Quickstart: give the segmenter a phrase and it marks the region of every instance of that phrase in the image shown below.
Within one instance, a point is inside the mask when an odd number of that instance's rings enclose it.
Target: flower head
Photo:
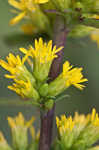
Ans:
[[[15,149],[26,149],[27,147],[28,142],[27,137],[28,137],[27,134],[27,129],[31,126],[34,121],[35,118],[33,117],[32,116],[31,120],[27,121],[26,122],[22,114],[22,113],[19,113],[18,116],[14,117],[16,118],[8,117],[8,122],[11,128],[13,140],[13,144]]]
[[[66,80],[66,86],[69,87],[71,85],[73,85],[78,88],[82,90],[85,86],[79,83],[82,83],[89,80],[85,79],[87,78],[83,78],[83,76],[81,72],[82,70],[82,68],[73,68],[73,70],[71,65],[70,67],[70,64],[67,60],[63,65],[63,78],[67,79]]]
[[[97,114],[95,108],[93,108],[92,111],[92,113],[88,115],[91,123],[93,126],[99,127],[99,117],[98,112]]]
[[[70,148],[74,140],[73,129],[75,124],[71,116],[67,118],[66,117],[65,115],[62,115],[60,120],[57,116],[56,118],[56,122],[58,130],[60,140],[62,141],[62,145],[63,143],[65,148]]]
[[[24,62],[25,62],[28,56],[27,54],[22,60],[21,60],[18,54],[16,57],[11,53],[8,54],[10,55],[6,57],[6,58],[8,62],[3,61],[5,60],[0,59],[0,65],[5,69],[11,73],[11,75],[6,75],[7,78],[12,78],[12,79],[16,77],[17,78],[19,78],[20,74],[26,72],[27,72],[25,66],[24,67]]]
[[[39,95],[37,91],[35,89],[31,83],[29,79],[27,81],[21,80],[15,80],[17,79],[14,80],[15,84],[14,82],[12,86],[8,86],[9,89],[14,91],[23,98],[34,98],[34,100],[38,100],[39,99]]]
[[[61,47],[57,49],[55,45],[52,49],[52,40],[49,41],[48,44],[45,42],[44,43],[42,38],[39,38],[39,40],[36,39],[35,41],[35,45],[34,49],[31,45],[29,49],[29,50],[31,53],[31,55],[30,56],[35,59],[35,61],[39,62],[40,64],[49,63],[47,62],[52,62],[53,59],[57,57],[58,57],[57,54],[63,47]],[[19,49],[25,54],[27,54],[28,51],[26,49],[22,48]]]
[[[16,24],[26,16],[28,15],[26,14],[30,11],[31,12],[35,11],[35,6],[34,8],[33,1],[31,0],[19,0],[21,1],[13,0],[8,0],[9,4],[16,8],[20,10],[19,14],[15,17],[12,19],[11,18],[10,24],[12,25]]]
[[[27,59],[29,54],[25,55],[22,59],[22,61],[19,56],[18,54],[16,57],[12,54],[10,52],[9,56],[6,57],[8,58],[6,58],[8,62],[5,62],[5,61],[1,59],[0,61],[0,65],[5,69],[10,72],[10,75],[8,74],[5,75],[5,77],[10,78],[14,80],[14,82],[12,86],[8,86],[8,88],[16,92],[16,93],[24,98],[25,97],[30,98],[34,98],[36,101],[39,97],[39,94],[37,92],[34,87],[35,85],[35,80],[33,76],[27,69],[24,64],[24,63]]]
[[[57,116],[56,118],[56,122],[58,130],[60,144],[62,144],[62,146],[66,148],[79,149],[86,148],[84,149],[88,148],[87,149],[99,140],[99,117],[97,112],[96,114],[96,111],[93,107],[92,113],[85,116],[84,114],[78,114],[78,112],[76,112],[73,118],[71,116],[67,118],[65,115],[62,115],[60,120]]]
[[[71,132],[74,126],[74,121],[73,121],[71,116],[68,118],[67,119],[65,115],[62,115],[60,120],[58,117],[56,117],[56,121],[57,127],[60,133],[60,135],[64,134],[65,132],[69,130]]]
[[[52,49],[52,41],[49,41],[48,44],[43,42],[42,38],[39,38],[38,42],[36,39],[35,41],[35,45],[34,49],[32,46],[30,46],[29,51],[30,55],[33,59],[34,64],[33,73],[35,77],[36,78],[41,81],[45,80],[48,76],[48,75],[50,68],[50,67],[52,63],[53,59],[57,57],[57,53],[64,47],[61,47],[57,49],[55,45]],[[22,48],[19,49],[25,54],[29,53],[28,52],[26,49]]]
[[[82,83],[89,80],[85,79],[87,78],[83,78],[83,76],[81,72],[82,70],[82,68],[72,68],[72,67],[68,61],[66,61],[63,65],[63,72],[53,81],[49,84],[49,95],[55,96],[59,94],[67,88],[71,86],[72,85],[73,85],[79,89],[82,90],[85,86],[80,83]]]
[[[8,117],[8,122],[11,128],[11,129],[15,129],[19,127],[20,128],[26,128],[27,129],[31,126],[35,119],[34,117],[30,118],[32,119],[28,121],[25,121],[24,117],[21,112],[19,112],[18,116],[14,117],[16,118]]]
[[[17,9],[21,10],[20,11],[17,16],[12,19],[11,18],[10,24],[12,25],[16,24],[25,17],[27,16],[27,17],[31,16],[29,15],[32,14],[35,10],[36,9],[38,8],[37,4],[40,4],[48,2],[48,0],[18,0],[20,1],[14,0],[8,0],[9,4],[16,8]]]

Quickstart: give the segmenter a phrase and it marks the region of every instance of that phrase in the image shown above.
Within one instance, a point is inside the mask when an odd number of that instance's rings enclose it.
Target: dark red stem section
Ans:
[[[52,139],[52,135],[53,121],[55,109],[55,104],[52,109],[47,112],[41,112],[41,124],[40,137],[39,150],[50,150],[51,146]],[[57,47],[58,49],[58,47],[63,46],[65,45],[67,32],[65,27],[65,23],[63,18],[61,16],[57,15],[56,18],[54,25],[53,38],[53,46],[56,45]],[[49,75],[50,80],[48,81],[50,82],[56,78],[60,72],[60,67],[63,55],[63,48],[57,55],[59,56],[53,61]]]
[[[58,48],[62,46],[64,47],[66,42],[66,37],[68,32],[63,18],[61,16],[57,16],[56,19],[54,26],[53,37],[53,46],[56,45],[57,47]],[[54,59],[54,60],[51,67],[49,75],[50,81],[54,80],[59,74],[60,72],[60,68],[63,56],[64,48],[62,50],[57,53],[58,57]]]

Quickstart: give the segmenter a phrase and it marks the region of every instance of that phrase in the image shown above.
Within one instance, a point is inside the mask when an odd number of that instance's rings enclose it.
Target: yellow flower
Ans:
[[[32,85],[33,84],[34,86],[35,80],[36,79],[34,79],[32,74],[28,71],[24,64],[24,63],[28,58],[29,53],[22,58],[22,61],[19,56],[18,54],[16,57],[11,53],[10,52],[9,56],[6,57],[6,58],[8,62],[3,61],[5,60],[0,59],[0,65],[5,69],[10,72],[10,75],[8,74],[5,75],[6,78],[9,78],[18,80],[22,80],[26,82],[27,82],[28,79],[30,79]]]
[[[4,75],[8,78],[12,78],[12,79],[16,77],[16,78],[20,76],[20,73],[22,73],[26,72],[26,67],[25,69],[24,63],[26,60],[28,56],[27,54],[25,57],[23,57],[22,61],[19,56],[18,54],[16,57],[11,53],[8,54],[10,55],[6,57],[6,58],[8,62],[3,61],[5,60],[0,59],[0,65],[5,69],[11,73],[11,75]]]
[[[85,86],[79,83],[81,83],[87,81],[89,81],[85,78],[83,78],[83,76],[81,72],[82,70],[82,68],[73,68],[73,70],[71,65],[70,67],[70,63],[67,61],[66,61],[63,66],[63,78],[67,79],[66,80],[66,86],[69,87],[71,85],[73,85],[78,88],[82,90]]]
[[[19,112],[18,116],[14,117],[16,118],[8,117],[8,121],[9,125],[11,128],[12,133],[12,137],[14,149],[26,149],[28,145],[28,134],[27,129],[30,128],[35,119],[34,117],[30,118],[32,119],[28,121],[25,121],[24,117],[21,112],[20,114]]]
[[[77,124],[84,127],[88,124],[90,120],[89,115],[85,116],[84,114],[80,114],[79,116],[78,112],[75,112],[74,118],[73,119],[75,123],[76,124]]]
[[[30,133],[32,137],[33,140],[39,140],[40,136],[40,129],[37,133],[36,135],[35,129],[32,125],[30,128]]]
[[[91,124],[91,125],[99,127],[99,117],[98,112],[97,114],[95,108],[93,108],[92,111],[92,113],[87,115],[88,116],[86,116],[82,114],[80,116],[76,111],[74,118],[73,119],[75,123],[75,124],[79,124],[82,125],[83,124],[85,126],[89,124]]]
[[[87,81],[89,81],[85,78],[83,78],[83,76],[81,72],[82,70],[82,68],[72,68],[72,67],[68,61],[66,61],[63,65],[63,72],[53,81],[49,84],[48,89],[48,95],[53,96],[55,96],[59,94],[72,85],[73,85],[81,90],[85,87],[85,86],[80,83]]]
[[[5,142],[5,139],[1,131],[0,134],[0,143],[3,142]]]
[[[35,101],[39,99],[40,98],[38,93],[34,88],[29,79],[27,81],[21,80],[15,80],[17,79],[14,80],[15,84],[14,82],[12,86],[8,86],[9,89],[14,91],[23,98],[34,98]]]
[[[85,149],[91,146],[99,140],[99,117],[97,112],[96,114],[96,111],[93,107],[92,113],[85,116],[84,114],[79,115],[78,112],[76,112],[73,118],[71,116],[67,118],[65,115],[62,115],[60,119],[57,117],[56,116],[56,121],[59,137],[60,143],[64,146],[62,147],[68,148],[72,147],[73,149],[77,149],[81,147],[85,147]]]
[[[24,53],[25,54],[30,53],[30,55],[33,59],[34,64],[33,73],[35,77],[36,78],[41,81],[45,80],[48,76],[48,72],[49,74],[50,67],[54,58],[58,57],[57,54],[63,47],[61,47],[57,49],[55,45],[52,49],[52,41],[49,41],[48,44],[43,42],[43,39],[41,38],[39,38],[38,42],[36,39],[35,41],[35,45],[34,49],[32,46],[30,46],[28,52],[26,49],[22,48],[20,48],[20,51]]]
[[[26,128],[28,129],[32,124],[34,122],[35,118],[34,117],[30,118],[32,119],[27,122],[25,121],[24,117],[20,111],[18,115],[19,116],[14,117],[16,118],[8,117],[8,122],[10,126],[12,129],[15,128],[19,127]]]
[[[19,0],[21,1],[13,0],[8,0],[9,4],[16,8],[20,10],[19,14],[15,17],[12,19],[11,18],[10,24],[12,25],[16,24],[26,16],[28,15],[26,14],[30,11],[31,12],[35,11],[35,8],[32,0]]]
[[[58,57],[57,54],[63,47],[61,47],[57,49],[56,50],[56,46],[55,45],[52,49],[52,40],[49,41],[48,44],[46,42],[44,43],[42,38],[39,38],[38,42],[36,38],[35,42],[35,46],[34,49],[31,45],[29,49],[29,50],[31,53],[31,57],[34,58],[35,58],[35,60],[42,64],[43,64],[47,63],[51,61],[51,63],[53,59],[57,57]],[[29,53],[28,52],[26,49],[22,48],[20,48],[20,52],[21,51],[25,54]]]
[[[35,4],[40,4],[48,2],[48,0],[18,0],[20,1],[14,0],[8,0],[9,4],[11,5],[17,9],[21,10],[20,11],[17,16],[12,19],[11,18],[10,24],[12,25],[16,24],[26,16],[27,17],[29,17],[31,12],[32,14],[35,10],[36,9],[39,7]]]
[[[0,149],[3,150],[12,150],[10,146],[9,146],[2,133],[1,131],[0,133]]]
[[[75,124],[74,125],[74,121],[73,121],[71,116],[67,118],[66,117],[65,115],[62,115],[60,120],[58,117],[56,117],[56,121],[57,127],[61,136],[67,131],[69,130],[71,132]]]
[[[66,149],[70,148],[72,144],[74,141],[74,130],[73,132],[75,124],[75,123],[72,118],[71,116],[67,118],[66,117],[65,115],[62,115],[60,119],[57,117],[56,118],[56,122],[58,130],[59,138],[62,142],[62,146],[63,144],[65,149]]]
[[[91,114],[89,114],[91,124],[95,126],[99,127],[99,117],[98,112],[97,114],[95,109],[94,107]]]
[[[39,99],[39,95],[37,91],[36,91],[34,87],[35,85],[35,80],[33,76],[27,69],[24,64],[24,63],[27,59],[29,54],[25,55],[22,60],[20,58],[18,54],[16,57],[12,54],[10,52],[9,56],[6,57],[8,58],[6,58],[8,62],[5,62],[5,61],[1,59],[0,61],[0,65],[5,69],[10,72],[11,75],[6,74],[5,77],[10,78],[14,80],[14,82],[12,86],[8,86],[9,89],[15,91],[16,93],[24,98],[25,97],[30,98],[34,98],[34,100],[35,100]]]

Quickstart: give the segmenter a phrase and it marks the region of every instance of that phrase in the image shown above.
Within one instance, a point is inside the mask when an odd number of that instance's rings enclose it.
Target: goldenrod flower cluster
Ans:
[[[24,64],[24,63],[26,60],[28,56],[29,55],[27,55],[21,59],[19,55],[15,56],[11,53],[10,52],[9,56],[6,57],[6,58],[8,62],[5,62],[5,61],[1,59],[0,61],[0,65],[8,71],[9,71],[11,75],[5,75],[5,77],[10,78],[14,80],[14,82],[12,86],[8,86],[8,88],[14,91],[18,94],[22,96],[23,98],[25,97],[29,98],[33,97],[31,98],[35,97],[35,99],[38,99],[39,97],[38,93],[36,91],[33,86],[35,85],[35,80],[30,72],[29,72]]]
[[[18,0],[20,1],[16,0],[8,0],[8,2],[11,6],[16,7],[14,8],[16,9],[11,11],[19,15],[17,15],[17,16],[10,20],[10,25],[14,25],[18,23],[23,19],[25,19],[27,22],[21,26],[21,29],[25,32],[23,33],[30,34],[36,33],[40,31],[45,31],[46,29],[46,32],[48,27],[49,29],[49,21],[47,17],[42,11],[40,8],[39,4],[47,3],[49,1],[47,0]]]
[[[80,115],[76,112],[74,117],[72,118],[71,116],[67,118],[65,115],[62,115],[60,119],[57,116],[56,118],[56,122],[58,130],[58,139],[60,144],[59,144],[62,150],[67,149],[72,149],[76,150],[81,149],[88,149],[92,148],[92,149],[96,148],[96,149],[99,147],[92,147],[94,143],[96,143],[99,139],[99,117],[97,112],[96,114],[96,111],[93,107],[92,113],[86,116],[82,114]]]
[[[38,145],[39,135],[39,131],[36,136],[35,132],[35,128],[32,125],[35,119],[34,117],[30,118],[32,119],[28,121],[25,121],[24,117],[21,112],[14,118],[10,117],[8,117],[8,123],[11,129],[12,133],[12,146],[14,147],[9,146],[2,133],[0,131],[0,149],[3,150],[15,150],[17,149],[22,150],[26,150],[28,147],[28,150],[31,150],[33,147],[34,145],[34,147]],[[28,143],[28,129],[29,129],[31,134],[33,138],[31,143],[32,144]],[[31,130],[32,128],[32,132]]]
[[[39,40],[35,40],[35,47],[29,46],[29,49],[27,50],[24,48],[20,48],[20,51],[24,53],[26,55],[21,59],[19,55],[15,56],[11,53],[6,57],[7,61],[6,63],[4,60],[0,59],[0,65],[9,72],[10,72],[10,75],[6,74],[5,77],[13,79],[14,83],[13,84],[8,86],[8,88],[16,92],[16,93],[24,98],[32,98],[36,105],[37,104],[44,104],[48,105],[45,107],[49,108],[47,107],[51,108],[53,104],[53,100],[50,99],[53,97],[54,95],[54,97],[58,95],[66,89],[72,85],[82,90],[84,87],[85,86],[80,83],[82,83],[88,80],[87,79],[83,77],[82,72],[81,74],[82,68],[73,68],[67,60],[63,65],[63,72],[53,81],[48,84],[47,82],[48,80],[48,76],[51,66],[52,62],[54,58],[57,58],[57,54],[63,47],[56,48],[56,46],[53,46],[52,48],[52,41],[47,42],[49,43],[43,42],[42,38],[39,38]],[[27,61],[31,70],[29,71],[26,66],[25,64]]]
[[[49,84],[49,95],[51,95],[55,96],[59,94],[67,88],[71,86],[72,85],[73,85],[79,89],[82,90],[85,86],[80,83],[82,83],[89,80],[85,79],[87,78],[83,78],[83,76],[81,72],[82,70],[82,68],[72,68],[72,67],[68,61],[66,61],[63,65],[63,71],[54,81]]]
[[[11,18],[10,24],[13,25],[17,24],[18,22],[24,18],[26,21],[26,23],[21,26],[22,30],[27,34],[31,34],[41,32],[45,32],[49,35],[52,35],[53,31],[53,26],[56,15],[57,14],[59,14],[64,20],[66,26],[69,30],[70,31],[68,35],[71,36],[75,37],[76,36],[84,36],[89,34],[97,29],[98,31],[97,25],[95,24],[97,24],[96,20],[99,19],[99,2],[98,0],[94,0],[88,1],[89,0],[84,1],[84,0],[79,1],[69,0],[18,0],[8,0],[9,4],[17,9],[17,10],[12,11],[17,14],[19,14],[17,16],[12,19]]]
[[[49,41],[48,44],[44,43],[42,39],[43,38],[39,38],[39,41],[35,40],[35,45],[34,49],[31,45],[29,48],[29,50],[23,49],[25,48],[20,48],[21,52],[23,52],[23,53],[28,55],[29,53],[30,55],[33,59],[33,74],[37,80],[44,81],[48,76],[49,70],[51,66],[53,59],[57,57],[57,53],[64,47],[61,47],[57,49],[55,45],[52,49],[52,41]]]

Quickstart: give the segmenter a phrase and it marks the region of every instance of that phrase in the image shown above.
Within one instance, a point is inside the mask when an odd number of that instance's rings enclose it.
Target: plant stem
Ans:
[[[52,139],[52,135],[53,121],[55,109],[55,103],[53,107],[53,108],[47,112],[43,112],[43,114],[41,111],[41,124],[40,137],[39,150],[50,150]],[[62,16],[57,15],[56,18],[54,25],[53,38],[53,45],[56,45],[57,47],[57,48],[61,46],[64,46],[66,41],[67,29],[66,31],[64,20]],[[48,81],[50,82],[56,78],[60,72],[60,67],[63,55],[63,50],[62,50],[56,54],[59,56],[53,61],[49,75],[50,80]]]
[[[64,48],[66,41],[66,37],[68,32],[66,27],[65,22],[62,16],[57,15],[56,18],[54,26],[53,37],[53,45],[55,45],[58,47],[56,48],[63,46]],[[54,80],[59,74],[60,72],[60,68],[63,56],[63,50],[65,49],[63,49],[57,53],[58,57],[54,59],[54,60],[51,67],[49,75],[50,81]]]

